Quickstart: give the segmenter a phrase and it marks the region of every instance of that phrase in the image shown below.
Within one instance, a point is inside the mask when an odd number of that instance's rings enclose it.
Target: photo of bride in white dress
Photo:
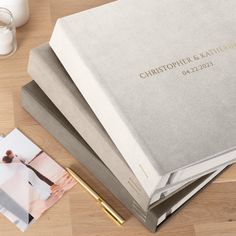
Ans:
[[[0,212],[4,215],[20,229],[24,232],[28,227],[28,226],[37,220],[42,214],[44,212],[56,203],[63,195],[63,194],[74,186],[76,182],[68,173],[49,156],[17,129],[13,130],[13,131],[0,141]]]
[[[8,155],[7,155],[2,158],[2,163],[4,163],[5,171],[3,172],[9,172],[14,173],[15,176],[20,176],[22,180],[26,182],[32,186],[34,190],[36,190],[39,195],[41,200],[46,200],[51,196],[52,192],[51,186],[44,181],[39,178],[35,172],[24,163],[24,161],[20,160],[15,160],[18,159],[14,157],[12,158]],[[8,153],[13,153],[12,151],[8,151]]]

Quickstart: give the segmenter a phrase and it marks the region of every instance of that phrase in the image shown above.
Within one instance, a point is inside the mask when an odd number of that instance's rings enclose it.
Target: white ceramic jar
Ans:
[[[3,58],[7,57],[11,55],[15,52],[17,47],[16,36],[16,31],[13,16],[11,12],[8,9],[0,7],[0,59]]]
[[[27,0],[0,0],[0,7],[3,7],[8,9],[9,10],[10,10],[13,15],[16,27],[19,27],[25,24],[29,19],[29,1]]]

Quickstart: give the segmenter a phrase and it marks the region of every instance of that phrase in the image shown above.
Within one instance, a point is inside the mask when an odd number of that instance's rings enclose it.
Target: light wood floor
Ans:
[[[72,164],[76,164],[80,174],[106,198],[127,220],[126,224],[122,227],[117,226],[108,218],[92,198],[78,185],[73,189],[57,204],[51,209],[28,230],[24,235],[33,236],[74,236],[85,235],[89,236],[124,235],[152,235],[107,191],[59,144],[56,140],[21,108],[20,95],[20,91],[22,86],[31,80],[27,73],[27,65],[29,50],[34,47],[49,40],[53,26],[57,18],[61,16],[90,8],[108,2],[107,0],[31,0],[31,18],[28,24],[17,30],[17,34],[19,46],[18,50],[15,55],[10,58],[0,61],[0,133],[7,133],[15,127],[19,127],[22,131],[38,144],[57,161],[64,166],[69,166]],[[174,236],[178,235],[183,236],[236,236],[236,166],[233,166],[218,178],[176,214],[165,224],[164,224],[156,234],[160,236]],[[2,216],[0,216],[0,236],[14,236],[23,235],[17,229]]]

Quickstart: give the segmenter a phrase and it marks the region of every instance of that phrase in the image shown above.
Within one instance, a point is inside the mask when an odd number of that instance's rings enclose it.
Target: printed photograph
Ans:
[[[72,188],[77,182],[59,165],[21,132],[17,129],[14,130],[0,141],[0,212],[5,216],[21,230],[24,231],[34,222],[48,209],[52,206],[63,196],[65,192]]]

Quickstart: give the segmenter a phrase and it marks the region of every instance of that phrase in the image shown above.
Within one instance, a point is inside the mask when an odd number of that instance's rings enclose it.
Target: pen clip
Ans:
[[[100,202],[102,207],[112,218],[116,222],[120,225],[122,225],[126,222],[125,221],[111,206],[106,203],[101,199],[100,198]]]

